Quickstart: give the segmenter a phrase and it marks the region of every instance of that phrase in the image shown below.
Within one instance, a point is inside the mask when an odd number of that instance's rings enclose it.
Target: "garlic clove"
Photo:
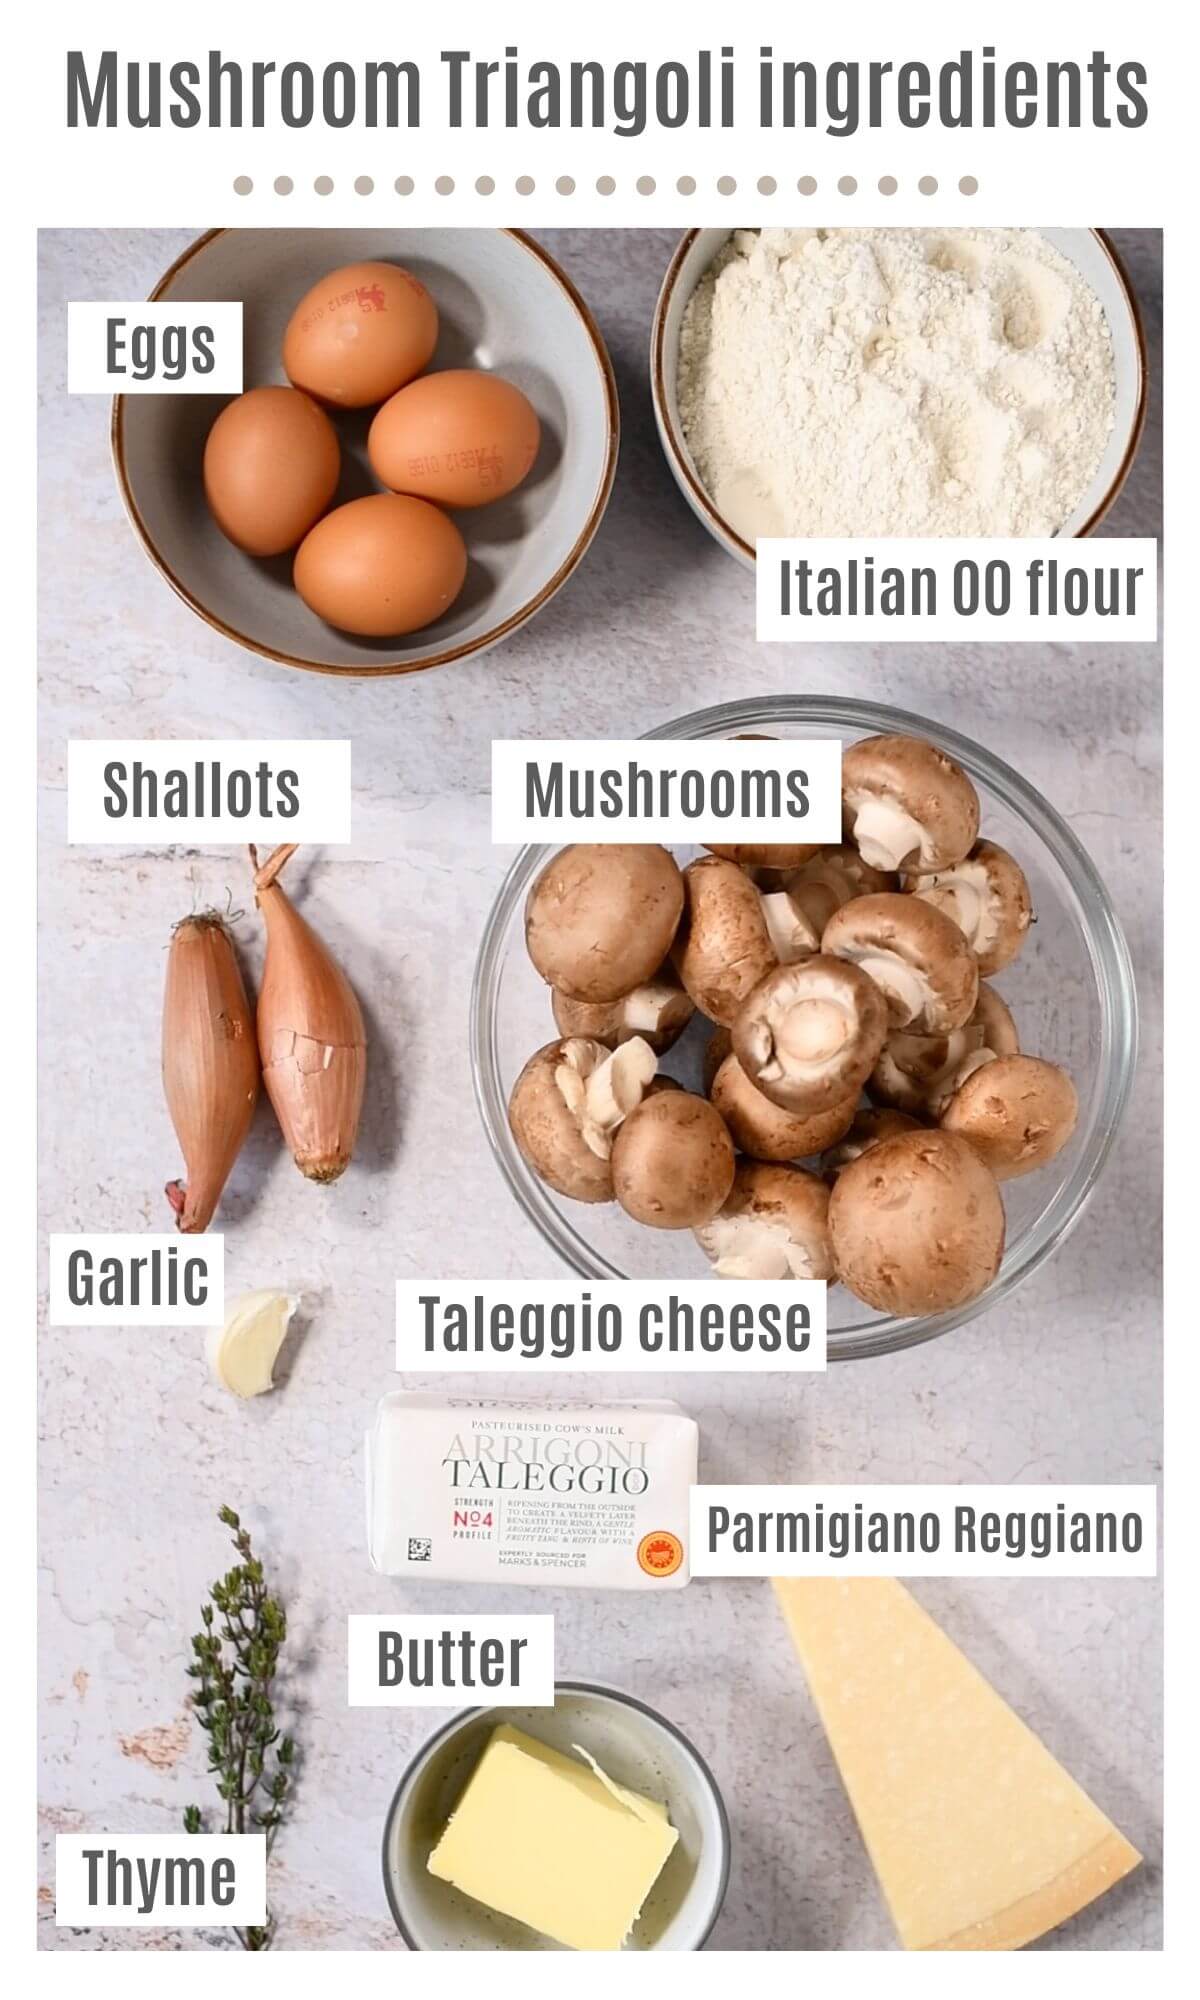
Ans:
[[[234,1304],[222,1327],[210,1329],[206,1344],[208,1364],[218,1383],[239,1398],[251,1398],[273,1389],[273,1369],[293,1315],[299,1304],[299,1298],[274,1289],[258,1289],[242,1295]]]

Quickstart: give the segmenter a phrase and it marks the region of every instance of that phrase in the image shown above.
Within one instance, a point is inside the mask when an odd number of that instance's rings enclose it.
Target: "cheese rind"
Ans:
[[[430,1856],[428,1870],[475,1900],[567,1947],[582,1950],[618,1950],[623,1945],[679,1837],[663,1806],[614,1783],[591,1760],[580,1762],[506,1724],[494,1730],[452,1818]]]
[[[1007,1950],[1026,1945],[1074,1915],[1133,1869],[1142,1858],[901,1584],[887,1579],[775,1579],[774,1587],[903,1947],[912,1950]]]

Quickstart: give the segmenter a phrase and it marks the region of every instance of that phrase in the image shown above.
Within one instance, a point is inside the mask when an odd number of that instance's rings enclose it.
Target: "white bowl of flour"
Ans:
[[[696,230],[682,240],[660,293],[652,340],[652,385],[660,436],[679,485],[698,516],[729,552],[752,564],[756,536],[1079,536],[1092,531],[1122,486],[1140,434],[1145,402],[1144,342],[1129,282],[1105,236],[1092,230],[890,229]]]

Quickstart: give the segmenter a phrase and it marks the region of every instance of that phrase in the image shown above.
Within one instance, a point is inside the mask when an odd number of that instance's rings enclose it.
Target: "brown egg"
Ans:
[[[204,447],[203,474],[206,499],[219,528],[233,543],[254,556],[266,557],[294,548],[329,505],[340,476],[340,447],[331,421],[306,394],[286,386],[266,386],[247,391],[228,404],[213,424]]]
[[[468,555],[458,529],[443,512],[419,498],[390,494],[366,496],[335,509],[313,528],[296,553],[293,581],[302,599],[318,616],[337,629],[365,636],[392,637],[418,630],[442,616],[456,600],[465,579]]]
[[[402,266],[385,262],[365,262],[341,267],[317,283],[296,308],[285,331],[282,354],[284,367],[292,383],[324,402],[342,408],[358,408],[382,402],[418,374],[431,359],[438,337],[438,308],[422,283]]]
[[[478,507],[509,493],[527,476],[537,455],[541,430],[537,414],[522,392],[498,376],[475,370],[446,370],[426,377],[397,392],[376,414],[369,433],[368,452],[373,471],[385,486],[455,508]]]

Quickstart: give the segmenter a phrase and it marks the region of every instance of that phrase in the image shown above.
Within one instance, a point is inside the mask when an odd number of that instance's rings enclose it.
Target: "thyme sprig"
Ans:
[[[224,1505],[217,1516],[229,1530],[239,1561],[211,1586],[209,1598],[201,1607],[202,1630],[193,1636],[187,1673],[193,1684],[190,1701],[198,1723],[208,1738],[208,1767],[224,1806],[224,1831],[229,1834],[264,1830],[269,1856],[294,1780],[296,1757],[294,1741],[277,1727],[272,1693],[287,1632],[286,1614],[280,1601],[267,1588],[262,1562],[254,1555],[250,1536],[234,1510]],[[268,1913],[267,1924],[236,1929],[240,1943],[248,1950],[269,1949],[274,1937],[274,1918]],[[202,1809],[192,1804],[184,1812],[185,1831],[196,1834],[206,1830]]]

